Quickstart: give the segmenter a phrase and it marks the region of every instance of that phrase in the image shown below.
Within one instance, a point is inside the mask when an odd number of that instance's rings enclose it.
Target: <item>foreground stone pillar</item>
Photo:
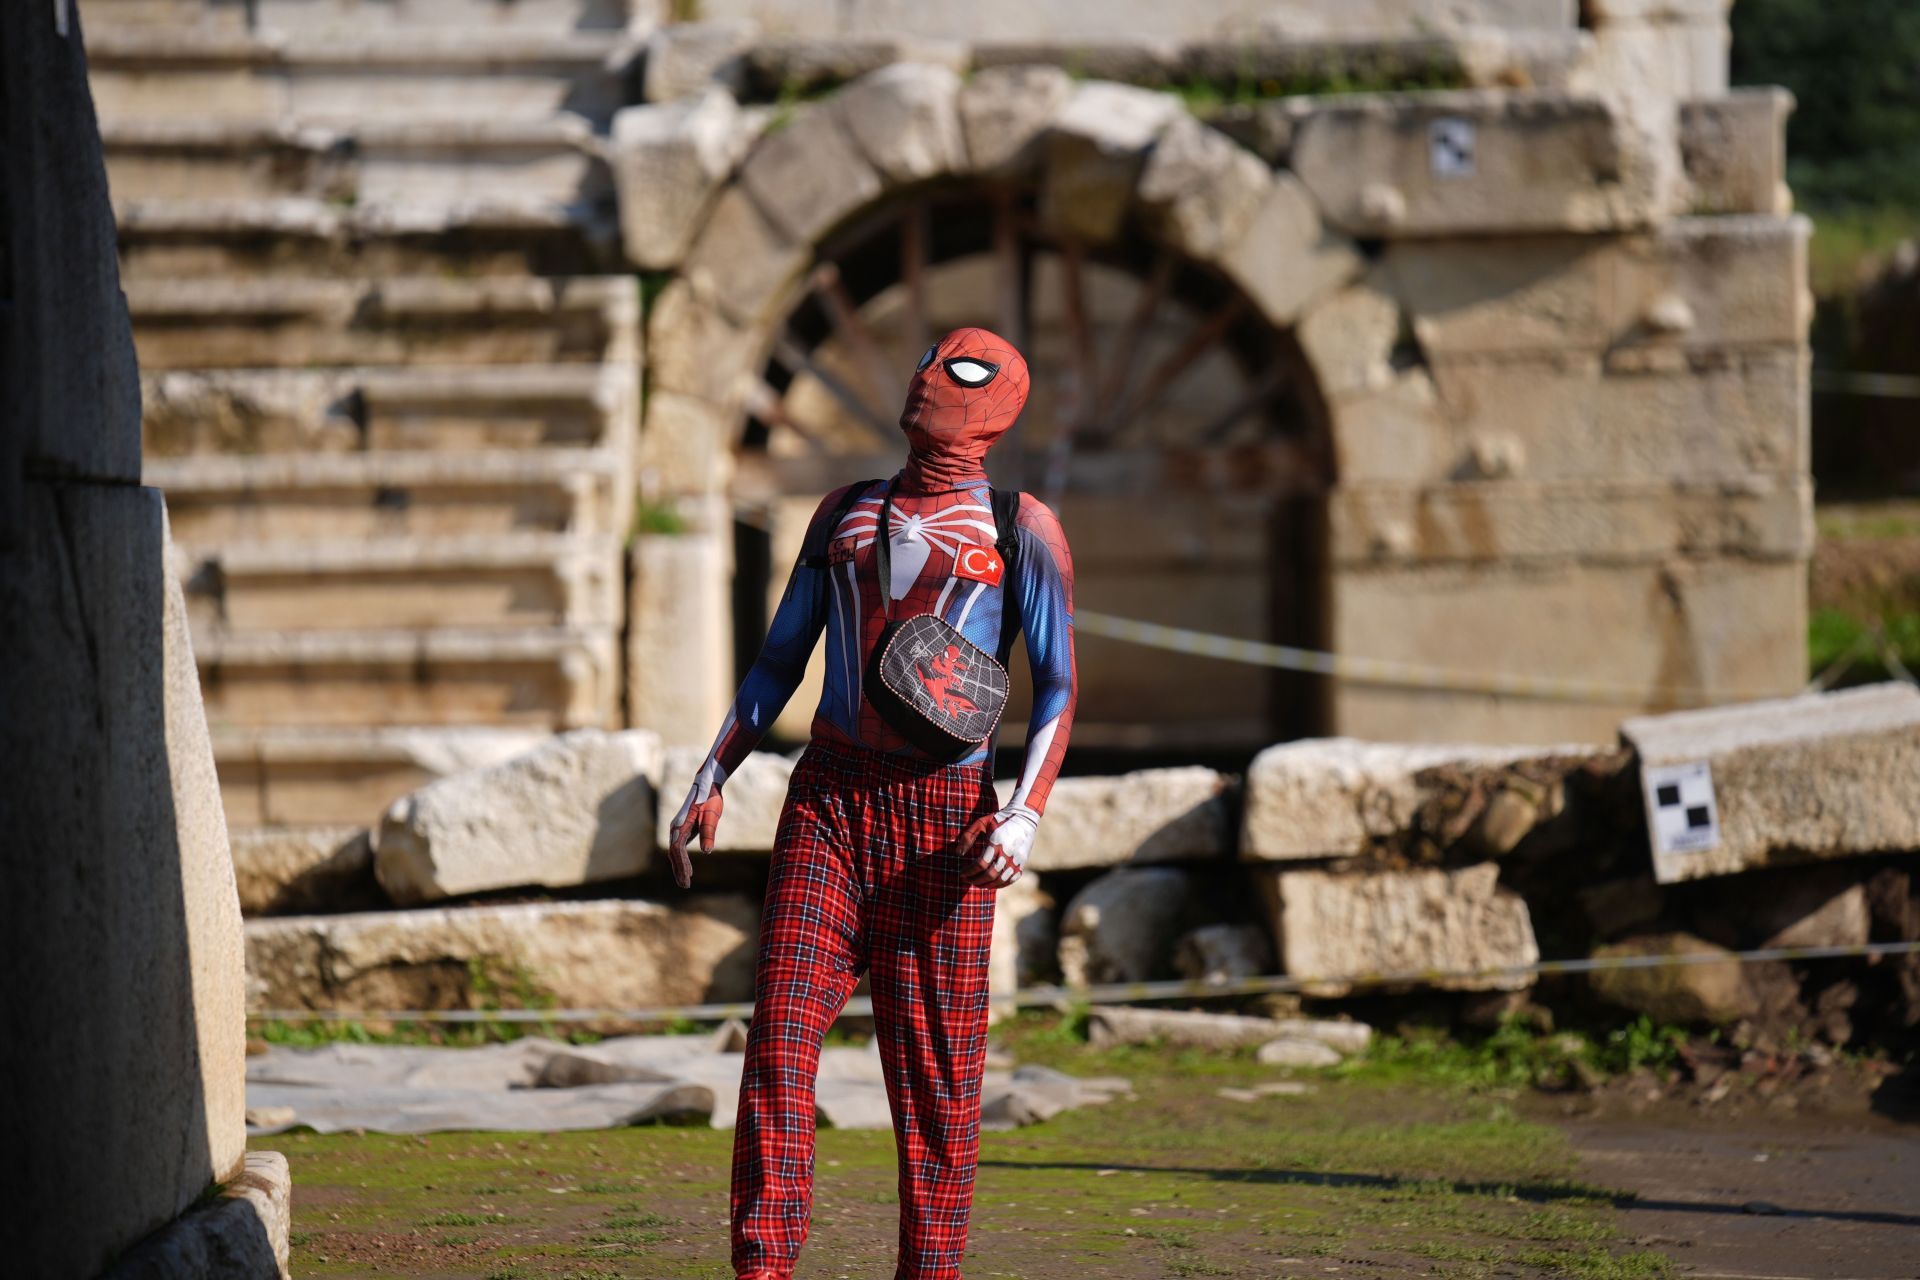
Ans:
[[[242,1173],[244,1130],[244,979],[240,911],[181,591],[166,571],[168,526],[160,493],[140,486],[140,393],[77,17],[37,3],[0,9],[0,191],[0,388],[0,765],[8,781],[0,793],[0,937],[6,1053],[0,1055],[1,1141],[11,1167],[5,1271],[42,1280],[91,1277],[193,1204],[209,1186]],[[251,1243],[228,1265],[207,1254],[193,1275],[264,1277],[284,1273],[285,1217],[244,1212],[235,1229]]]

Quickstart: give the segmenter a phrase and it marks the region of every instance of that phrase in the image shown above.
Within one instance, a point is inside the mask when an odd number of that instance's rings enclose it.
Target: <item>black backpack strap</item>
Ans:
[[[996,532],[996,548],[1003,565],[1001,584],[1002,600],[1001,631],[997,655],[1003,666],[1009,660],[1014,642],[1021,630],[1019,611],[1017,518],[1022,498],[1021,490],[992,490],[992,503]]]
[[[824,522],[810,530],[803,545],[799,563],[801,567],[820,569],[829,567],[828,548],[837,529],[851,509],[879,480],[875,479],[860,482],[848,487]]]

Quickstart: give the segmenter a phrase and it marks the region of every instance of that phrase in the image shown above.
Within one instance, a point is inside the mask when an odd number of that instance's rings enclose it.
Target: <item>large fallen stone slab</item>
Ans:
[[[1757,1014],[1761,1008],[1741,966],[1726,950],[1686,933],[1643,936],[1597,949],[1595,959],[1670,958],[1686,962],[1669,966],[1602,969],[1589,975],[1590,986],[1601,999],[1629,1012],[1642,1014],[1659,1023],[1728,1023]]]
[[[1431,986],[1449,990],[1518,990],[1532,985],[1533,976],[1489,971],[1538,962],[1539,953],[1527,906],[1517,894],[1498,885],[1498,865],[1483,863],[1455,870],[1424,869],[1345,873],[1314,870],[1276,871],[1259,877],[1270,907],[1283,973],[1308,980],[1307,994],[1336,998],[1354,990],[1354,979],[1400,974],[1395,986]]]
[[[667,902],[631,900],[515,904],[253,920],[246,926],[247,970],[253,1008],[365,1011],[529,1006],[546,1000],[559,1007],[637,1008],[749,999],[758,926],[758,905],[744,896],[708,895]]]
[[[1063,778],[1055,784],[1034,842],[1028,870],[1047,872],[1135,863],[1152,863],[1222,856],[1230,851],[1233,835],[1228,779],[1212,769],[1193,767],[1142,770],[1115,777]],[[1003,803],[1010,801],[1016,782],[1006,779],[995,784]]]
[[[1161,1043],[1169,1046],[1225,1050],[1262,1045],[1281,1039],[1306,1041],[1326,1046],[1341,1055],[1363,1052],[1371,1041],[1372,1029],[1363,1023],[1330,1020],[1278,1019],[1206,1012],[1105,1006],[1095,1009],[1089,1017],[1089,1040],[1096,1047]]]
[[[394,901],[409,904],[493,889],[532,885],[564,887],[635,875],[648,869],[654,849],[655,795],[652,780],[661,763],[658,738],[650,732],[579,730],[556,737],[525,754],[487,769],[445,777],[395,802],[386,812],[375,840],[375,873]]]
[[[373,874],[370,834],[363,826],[301,826],[242,829],[231,833],[232,856],[242,910],[247,916],[351,909],[373,909],[383,902]]]
[[[1766,865],[1920,850],[1920,688],[1887,683],[1854,690],[1628,720],[1620,735],[1639,755],[1653,847],[1654,874],[1662,883],[1725,874]],[[1687,825],[1709,807],[1718,818],[1712,825]]]
[[[750,755],[723,787],[724,807],[715,842],[715,852],[766,853],[772,851],[795,760],[770,753],[757,752]],[[660,774],[657,838],[662,849],[671,842],[671,825],[709,751],[705,747],[667,749]]]
[[[1496,767],[1531,758],[1593,754],[1589,747],[1487,746],[1464,744],[1392,744],[1343,739],[1313,739],[1272,747],[1257,756],[1248,773],[1241,850],[1245,859],[1279,861],[1359,856],[1411,830],[1429,791],[1421,779],[1425,771],[1457,767]]]

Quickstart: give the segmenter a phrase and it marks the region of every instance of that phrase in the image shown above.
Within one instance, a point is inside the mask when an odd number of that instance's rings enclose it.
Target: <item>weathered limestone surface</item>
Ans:
[[[1407,745],[1323,738],[1272,746],[1256,757],[1248,773],[1241,850],[1244,859],[1278,861],[1360,856],[1377,841],[1407,830],[1423,796],[1419,776],[1423,770],[1449,765],[1498,765],[1544,753],[1540,748],[1483,746],[1463,744]]]
[[[1793,208],[1793,196],[1786,183],[1786,126],[1795,104],[1790,91],[1772,87],[1734,90],[1722,97],[1689,100],[1680,105],[1680,139],[1685,170],[1692,189],[1691,208],[1700,213],[1787,215]]]
[[[704,495],[722,492],[733,473],[732,431],[721,407],[701,398],[663,389],[649,395],[643,432],[639,442],[637,462],[643,490],[663,496]]]
[[[1530,975],[1498,975],[1481,971],[1535,963],[1539,954],[1526,904],[1517,895],[1498,886],[1498,865],[1484,862],[1454,871],[1422,869],[1348,874],[1324,871],[1275,871],[1261,879],[1269,898],[1284,973],[1313,981],[1309,993],[1332,996],[1345,994],[1352,985],[1335,979],[1417,971],[1430,984],[1448,990],[1520,990],[1533,984]],[[1459,976],[1426,978],[1426,974]]]
[[[1601,240],[1567,235],[1443,243],[1412,240],[1392,243],[1383,260],[1378,279],[1410,313],[1423,351],[1437,367],[1456,357],[1606,351],[1617,366],[1642,353],[1789,346],[1804,343],[1812,309],[1806,282],[1806,241],[1810,224],[1802,217],[1744,216],[1675,219],[1655,231]]]
[[[1343,464],[1343,478],[1426,479],[1507,474],[1545,481],[1578,481],[1599,475],[1620,480],[1707,482],[1742,476],[1794,477],[1804,474],[1809,456],[1808,363],[1804,348],[1780,345],[1737,350],[1662,353],[1657,360],[1609,360],[1598,353],[1542,353],[1530,356],[1493,355],[1442,360],[1433,367],[1433,381],[1448,427],[1423,466],[1389,472],[1392,440],[1383,440],[1378,463],[1359,476]]]
[[[1053,964],[1057,934],[1054,898],[1044,890],[1037,875],[1030,869],[1011,885],[996,891],[989,961],[989,987],[992,1000],[992,1017],[996,1020],[1012,1015],[1018,1007],[1011,998],[1021,986],[1039,980]]]
[[[1164,241],[1201,260],[1213,260],[1243,238],[1256,211],[1262,207],[1271,182],[1268,167],[1222,133],[1183,113],[1174,119],[1155,143],[1140,179],[1137,196]]]
[[[1718,95],[1727,90],[1730,35],[1726,14],[1733,0],[1600,0],[1588,8],[1594,41],[1591,75],[1601,84],[1625,92],[1635,92],[1649,99],[1680,100]]]
[[[1616,231],[1650,226],[1675,209],[1678,196],[1679,155],[1671,125],[1659,130],[1642,127],[1643,116],[1600,100],[1550,92],[1471,91],[1439,94],[1361,96],[1327,99],[1297,125],[1291,151],[1291,165],[1312,192],[1329,222],[1352,235],[1420,236],[1556,231]],[[1438,157],[1449,145],[1442,131],[1470,129],[1472,150],[1441,169]]]
[[[1028,869],[1045,872],[1133,863],[1147,863],[1219,856],[1231,850],[1232,832],[1227,780],[1214,770],[1196,767],[1144,770],[1109,778],[1064,778],[1056,782],[1034,843]],[[1015,781],[1005,779],[996,784],[1003,803],[1011,799]]]
[[[1342,1055],[1363,1052],[1371,1041],[1372,1029],[1363,1023],[1327,1020],[1279,1019],[1195,1011],[1103,1006],[1090,1013],[1088,1038],[1097,1047],[1159,1042],[1170,1047],[1191,1047],[1225,1051],[1262,1044],[1282,1037],[1323,1044]]]
[[[224,727],[214,734],[214,746],[229,823],[231,827],[364,826],[374,823],[392,801],[438,777],[495,764],[533,748],[548,735],[540,731],[465,727],[442,728],[394,727],[311,729],[239,729]]]
[[[666,102],[699,93],[718,80],[724,86],[737,87],[744,69],[742,56],[757,34],[753,23],[714,12],[712,21],[674,23],[657,28],[649,39],[645,60],[644,93],[648,102]]]
[[[247,1152],[242,1170],[223,1186],[217,1199],[178,1218],[116,1263],[101,1280],[268,1280],[289,1275],[291,1211],[291,1173],[285,1155],[271,1151]]]
[[[642,269],[663,269],[677,264],[684,256],[717,189],[754,140],[755,133],[731,96],[718,88],[674,101],[624,109],[615,118],[612,137],[615,176],[618,186],[623,240],[628,258]]]
[[[1573,0],[1345,0],[1339,5],[1285,6],[1277,14],[1271,0],[1224,0],[1204,5],[1170,5],[1161,0],[1058,0],[1041,6],[1029,0],[985,0],[963,9],[943,9],[908,0],[703,0],[701,12],[715,19],[751,19],[772,33],[819,33],[840,36],[915,35],[981,42],[987,32],[996,41],[1072,40],[1080,43],[1111,41],[1122,35],[1139,42],[1245,37],[1271,30],[1320,36],[1360,33],[1415,33],[1438,27],[1486,26],[1541,30],[1572,27],[1576,8]]]
[[[1636,749],[1644,765],[1704,760],[1710,767],[1721,830],[1720,844],[1706,851],[1655,855],[1656,877],[1663,882],[1725,874],[1755,866],[1920,849],[1920,696],[1920,690],[1897,683],[1833,693],[1631,720],[1621,726],[1621,740]]]
[[[868,162],[889,182],[906,183],[964,169],[965,150],[956,104],[960,86],[959,74],[947,66],[900,62],[862,77],[835,96],[834,110]]]
[[[754,752],[723,785],[724,807],[715,845],[715,852],[766,853],[772,851],[795,760],[768,752]],[[664,753],[660,776],[656,842],[663,850],[671,841],[671,824],[706,758],[708,746],[671,748]],[[720,721],[715,718],[709,729],[717,730]]]
[[[1065,982],[1075,986],[1114,982],[1149,981],[1166,975],[1192,887],[1185,872],[1169,868],[1123,868],[1106,873],[1080,890],[1068,904],[1062,917],[1059,956]]]
[[[746,93],[758,99],[775,100],[828,91],[897,64],[922,64],[962,73],[968,67],[970,51],[962,42],[896,36],[861,38],[779,35],[758,39],[745,54]]]
[[[257,827],[233,831],[231,839],[233,860],[242,911],[247,915],[306,912],[378,905],[368,901],[377,885],[373,878],[370,835],[366,828],[349,826],[304,826],[300,827]]]
[[[711,589],[731,572],[731,537],[711,528],[695,528],[683,533],[642,535],[633,541],[626,675],[626,717],[631,726],[653,730],[668,747],[707,743],[718,728],[732,694],[731,609],[725,593]],[[677,807],[678,797],[669,786],[661,793]]]
[[[1732,1022],[1758,1012],[1755,994],[1738,964],[1726,950],[1682,932],[1637,938],[1596,949],[1595,958],[1605,959],[1650,956],[1699,957],[1729,956],[1724,963],[1695,963],[1663,968],[1629,968],[1601,970],[1589,975],[1590,986],[1603,1000],[1661,1023],[1695,1024]]]
[[[737,399],[739,380],[748,371],[753,355],[754,335],[734,326],[713,299],[703,296],[687,278],[681,278],[668,285],[655,300],[648,316],[648,375],[651,394],[668,392],[684,394],[713,405],[726,405]]]
[[[1301,320],[1295,333],[1314,371],[1322,395],[1339,399],[1387,389],[1396,378],[1391,356],[1401,331],[1401,308],[1394,298],[1377,285],[1377,279],[1368,279],[1320,299]]]
[[[1263,196],[1237,239],[1223,242],[1218,265],[1252,300],[1269,321],[1278,326],[1291,325],[1308,306],[1361,271],[1363,262],[1351,241],[1325,227],[1310,194],[1296,176],[1284,170],[1273,174]]]
[[[793,240],[761,210],[744,185],[737,183],[724,190],[707,217],[682,268],[699,295],[711,300],[730,319],[746,326],[767,319],[811,258],[807,245]]]
[[[785,127],[763,136],[741,169],[741,183],[766,217],[790,240],[807,245],[817,241],[839,221],[881,194],[881,178],[850,138],[830,103],[801,109]]]
[[[1049,126],[1074,93],[1074,82],[1065,70],[1051,66],[1027,65],[984,69],[972,77],[959,91],[957,105],[970,165],[975,171],[988,172],[1014,169],[1037,159],[1038,145]]]
[[[1712,485],[1676,486],[1656,483],[1487,481],[1429,487],[1345,486],[1330,504],[1330,559],[1337,565],[1474,561],[1519,564],[1535,561],[1646,562],[1682,555],[1727,555],[1759,560],[1802,560],[1813,551],[1811,483],[1754,477]]]
[[[483,999],[517,1000],[547,997],[564,1007],[631,1008],[749,999],[759,910],[747,897],[708,895],[666,903],[630,900],[522,904],[252,920],[247,924],[247,970],[255,1008],[364,1010],[479,1007]],[[475,990],[474,970],[481,972],[489,990]]]
[[[1641,564],[1421,565],[1346,570],[1332,604],[1331,642],[1336,651],[1472,674],[1554,678],[1607,686],[1604,697],[1582,705],[1438,691],[1420,693],[1414,714],[1406,692],[1343,680],[1334,691],[1334,723],[1354,737],[1414,740],[1439,732],[1461,741],[1520,742],[1606,741],[1615,737],[1620,720],[1681,696],[1729,700],[1787,694],[1805,684],[1805,569],[1796,560],[1752,561],[1736,557],[1700,557]],[[1623,626],[1643,640],[1623,643]]]
[[[655,815],[654,777],[660,769],[659,738],[650,732],[582,730],[558,736],[530,753],[485,770],[444,778],[394,803],[384,817],[375,840],[375,871],[382,886],[397,903],[408,904],[487,890],[527,885],[566,887],[639,874],[651,864]]]
[[[1185,112],[1173,95],[1095,80],[1078,85],[1053,120],[1048,142],[1047,167],[1041,202],[1042,219],[1066,233],[1095,242],[1108,241],[1118,234],[1133,200],[1148,149]]]

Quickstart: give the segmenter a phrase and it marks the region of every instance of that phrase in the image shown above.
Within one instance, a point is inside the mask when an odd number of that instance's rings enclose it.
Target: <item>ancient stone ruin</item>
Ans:
[[[1242,0],[1199,6],[1144,0],[989,0],[952,8],[863,0],[87,0],[92,69],[140,370],[147,483],[164,491],[247,924],[253,1008],[342,1011],[531,1004],[637,1007],[744,997],[765,855],[791,760],[769,752],[731,781],[721,847],[690,899],[672,893],[659,865],[660,799],[685,789],[821,491],[897,465],[896,405],[914,353],[945,326],[986,322],[1025,346],[1037,371],[1033,404],[997,478],[1054,501],[1075,543],[1081,610],[1427,668],[1425,683],[1274,673],[1082,636],[1082,750],[1261,755],[1244,778],[1193,765],[1062,781],[1029,879],[1002,898],[995,989],[1025,981],[1430,969],[1509,1000],[1531,959],[1682,935],[1722,948],[1648,849],[1633,717],[1797,693],[1803,681],[1809,519],[1806,234],[1784,186],[1784,93],[1728,89],[1725,0]],[[1911,937],[1912,812],[1876,803],[1873,841],[1819,831],[1873,910],[1834,909],[1849,933]],[[1812,847],[1739,827],[1727,794],[1728,845],[1703,883],[1747,883]],[[1582,681],[1579,700],[1514,697],[1447,680],[1447,674]],[[1912,714],[1896,705],[1864,733],[1912,753]],[[818,688],[808,684],[781,725],[797,739]]]

